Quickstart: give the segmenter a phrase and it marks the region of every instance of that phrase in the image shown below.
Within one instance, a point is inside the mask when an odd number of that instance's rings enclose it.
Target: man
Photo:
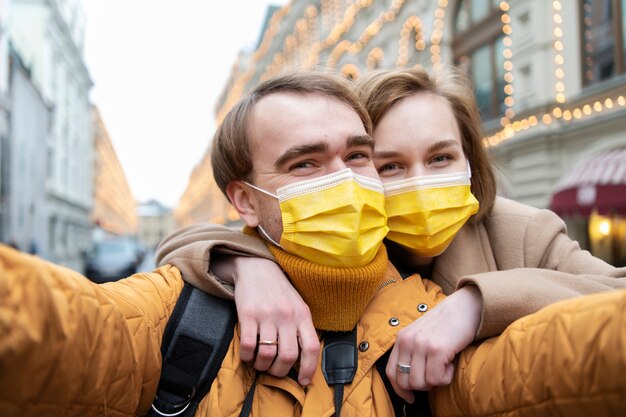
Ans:
[[[310,308],[314,324],[325,342],[321,360],[306,388],[289,376],[279,377],[257,371],[240,357],[240,335],[237,330],[212,388],[195,415],[239,415],[246,409],[253,415],[360,415],[385,416],[394,415],[388,392],[374,363],[392,346],[399,330],[425,313],[418,305],[434,306],[444,298],[439,288],[415,275],[404,280],[388,262],[382,240],[386,231],[381,189],[371,159],[373,144],[369,136],[369,120],[346,84],[330,76],[315,74],[286,75],[263,83],[230,112],[215,135],[214,154],[225,156],[224,164],[214,163],[215,174],[244,221],[267,239],[269,248]],[[151,274],[140,274],[113,284],[95,285],[75,273],[2,248],[0,252],[0,410],[2,415],[140,415],[146,412],[154,396],[160,368],[160,340],[182,285],[180,270],[169,265]],[[592,392],[602,399],[613,386],[602,385],[624,369],[621,365],[599,369],[603,376]],[[275,333],[260,328],[259,343],[265,347],[281,349]],[[450,393],[434,403],[464,404],[466,390]],[[528,405],[507,397],[500,402],[511,407],[507,411],[528,410]],[[525,384],[529,387],[538,385],[532,374]]]

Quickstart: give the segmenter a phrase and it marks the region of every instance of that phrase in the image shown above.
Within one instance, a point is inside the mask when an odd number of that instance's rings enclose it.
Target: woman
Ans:
[[[453,377],[455,356],[473,342],[497,335],[513,322],[559,300],[626,286],[626,269],[617,269],[590,255],[567,236],[564,223],[550,211],[536,209],[495,196],[495,180],[482,140],[479,117],[470,85],[461,75],[452,71],[432,78],[422,69],[373,72],[358,80],[356,87],[374,123],[375,163],[385,187],[389,223],[388,246],[391,261],[401,270],[416,272],[440,285],[446,295],[465,288],[463,297],[449,297],[430,312],[401,331],[389,358],[386,373],[396,392],[411,403],[414,391],[449,384]],[[306,322],[306,307],[301,305],[284,314],[284,299],[289,299],[292,307],[298,299],[273,265],[264,273],[259,265],[262,260],[221,255],[210,269],[227,282],[238,279],[236,296],[242,329],[242,358],[253,359],[258,329],[277,334],[281,346],[297,346],[296,334],[312,334]],[[284,360],[275,346],[260,346],[254,367],[281,375],[287,372],[294,361]],[[239,235],[220,228],[204,230],[204,245],[219,252],[218,245],[233,248],[229,241],[241,242]],[[303,350],[300,382],[308,380],[302,373],[313,369],[310,358],[316,358],[313,339],[299,340]],[[193,276],[187,278],[208,291],[224,295],[224,286],[211,274],[205,282]],[[161,264],[177,262],[169,239],[162,244],[157,257]],[[260,254],[266,245],[258,241],[248,253]],[[243,254],[247,250],[240,242],[233,247]]]

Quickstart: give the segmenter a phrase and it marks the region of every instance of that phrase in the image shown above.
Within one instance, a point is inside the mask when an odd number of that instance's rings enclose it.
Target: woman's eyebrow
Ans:
[[[453,139],[447,139],[443,140],[440,140],[431,145],[426,149],[430,153],[438,151],[444,148],[456,146],[457,147],[459,146],[458,142]]]

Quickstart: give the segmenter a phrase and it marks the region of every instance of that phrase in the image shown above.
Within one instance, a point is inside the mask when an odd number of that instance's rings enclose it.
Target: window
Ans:
[[[504,63],[502,39],[501,13],[499,9],[499,0],[461,0],[457,5],[454,16],[454,38],[453,42],[454,62],[470,76],[474,84],[476,97],[482,117],[486,120],[496,118],[504,114],[506,107],[504,103],[505,96],[504,89]]]
[[[590,86],[624,73],[626,65],[625,58],[626,30],[626,0],[581,0],[581,39],[583,78],[583,86]]]

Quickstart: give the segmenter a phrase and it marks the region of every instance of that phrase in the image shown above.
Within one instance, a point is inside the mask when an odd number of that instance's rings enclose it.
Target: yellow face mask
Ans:
[[[477,212],[479,204],[471,192],[471,172],[468,165],[468,171],[448,174],[432,175],[405,179],[384,184],[389,231],[387,238],[407,248],[417,255],[427,257],[434,257],[440,255],[448,246],[469,217]]]
[[[246,182],[246,184],[279,200],[283,226],[283,232],[279,244],[273,241],[259,225],[259,231],[270,241],[288,252],[318,264],[336,267],[359,267],[370,263],[376,254],[388,230],[386,225],[385,202],[382,183],[378,180],[356,174],[351,169],[347,168],[328,175],[287,185],[278,189],[275,195]]]

